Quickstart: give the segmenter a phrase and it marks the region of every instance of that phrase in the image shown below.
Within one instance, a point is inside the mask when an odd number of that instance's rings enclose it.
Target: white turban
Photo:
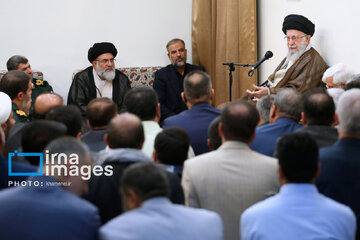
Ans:
[[[0,124],[2,124],[6,122],[9,119],[11,111],[12,111],[12,102],[10,98],[6,93],[2,92],[0,92]]]

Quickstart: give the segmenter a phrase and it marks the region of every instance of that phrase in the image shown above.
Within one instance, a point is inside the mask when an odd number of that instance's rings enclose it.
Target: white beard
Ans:
[[[99,77],[101,78],[109,81],[114,80],[116,73],[114,68],[110,67],[106,68],[103,70],[102,71],[98,65],[98,63],[96,63],[96,67],[95,70]],[[110,71],[105,71],[108,69],[113,69]]]
[[[289,62],[295,63],[294,62],[298,59],[299,59],[301,55],[305,52],[307,46],[306,44],[306,40],[304,37],[303,39],[296,50],[290,50],[288,47],[287,59],[288,57]]]

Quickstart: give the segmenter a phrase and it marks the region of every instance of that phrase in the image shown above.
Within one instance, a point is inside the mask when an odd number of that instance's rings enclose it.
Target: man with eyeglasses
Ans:
[[[167,43],[166,48],[168,52],[168,56],[171,63],[167,66],[159,70],[155,74],[154,82],[153,86],[158,95],[160,106],[161,115],[160,122],[161,123],[168,117],[175,115],[187,109],[186,105],[181,98],[181,94],[184,90],[183,85],[184,78],[186,74],[192,71],[197,70],[203,70],[202,67],[186,63],[187,55],[187,50],[185,47],[185,43],[182,39],[174,38]]]
[[[100,43],[95,43],[88,51],[88,59],[92,65],[84,70],[76,74],[69,90],[67,104],[71,104],[79,107],[84,117],[86,116],[86,107],[93,98],[105,97],[112,99],[117,105],[119,113],[124,111],[124,97],[127,91],[131,88],[129,80],[127,76],[118,70],[115,69],[115,58],[117,54],[117,50],[113,44],[108,42],[102,42]]]
[[[321,86],[322,76],[326,68],[326,63],[317,51],[312,47],[310,42],[315,30],[315,25],[307,18],[301,15],[292,14],[285,17],[283,24],[282,30],[286,35],[284,38],[287,43],[288,51],[287,55],[271,75],[269,76],[267,81],[260,86],[254,86],[254,91],[247,90],[246,93],[255,101],[264,95],[275,94],[285,88],[292,88],[302,93],[310,89]]]

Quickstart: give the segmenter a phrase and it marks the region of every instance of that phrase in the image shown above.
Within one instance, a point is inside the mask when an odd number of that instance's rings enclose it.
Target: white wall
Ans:
[[[313,46],[322,56],[329,66],[333,65],[340,62],[351,64],[360,74],[360,59],[358,55],[360,52],[360,46],[359,42],[360,36],[360,32],[357,30],[360,23],[360,16],[359,12],[360,6],[360,2],[356,0],[281,0],[258,0],[259,52],[259,59],[263,56],[267,50],[271,50],[274,55],[273,57],[261,65],[259,78],[260,82],[265,81],[284,57],[286,54],[286,41],[283,40],[282,23],[285,16],[289,14],[300,14],[305,16],[315,24],[315,33],[311,41]]]
[[[27,57],[33,69],[40,70],[44,73],[44,78],[50,82],[54,89],[66,99],[71,82],[72,72],[76,69],[81,69],[90,65],[87,59],[87,50],[96,42],[108,41],[114,43],[118,51],[116,67],[143,66],[164,66],[170,63],[166,54],[166,44],[171,38],[178,37],[185,41],[188,52],[188,61],[191,62],[191,18],[192,0],[30,0],[18,0],[12,1],[0,0],[1,13],[0,18],[1,27],[0,46],[0,70],[6,69],[6,62],[11,55],[19,54]]]

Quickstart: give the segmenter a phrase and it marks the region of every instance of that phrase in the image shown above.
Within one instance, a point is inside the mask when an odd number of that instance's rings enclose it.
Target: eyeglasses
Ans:
[[[117,60],[113,58],[114,59],[109,59],[95,60],[96,61],[101,63],[102,64],[106,64],[110,62],[111,63],[113,63]]]
[[[294,35],[292,36],[284,36],[284,39],[288,41],[290,40],[295,41],[297,41],[299,39],[304,37],[308,35],[298,36]]]

